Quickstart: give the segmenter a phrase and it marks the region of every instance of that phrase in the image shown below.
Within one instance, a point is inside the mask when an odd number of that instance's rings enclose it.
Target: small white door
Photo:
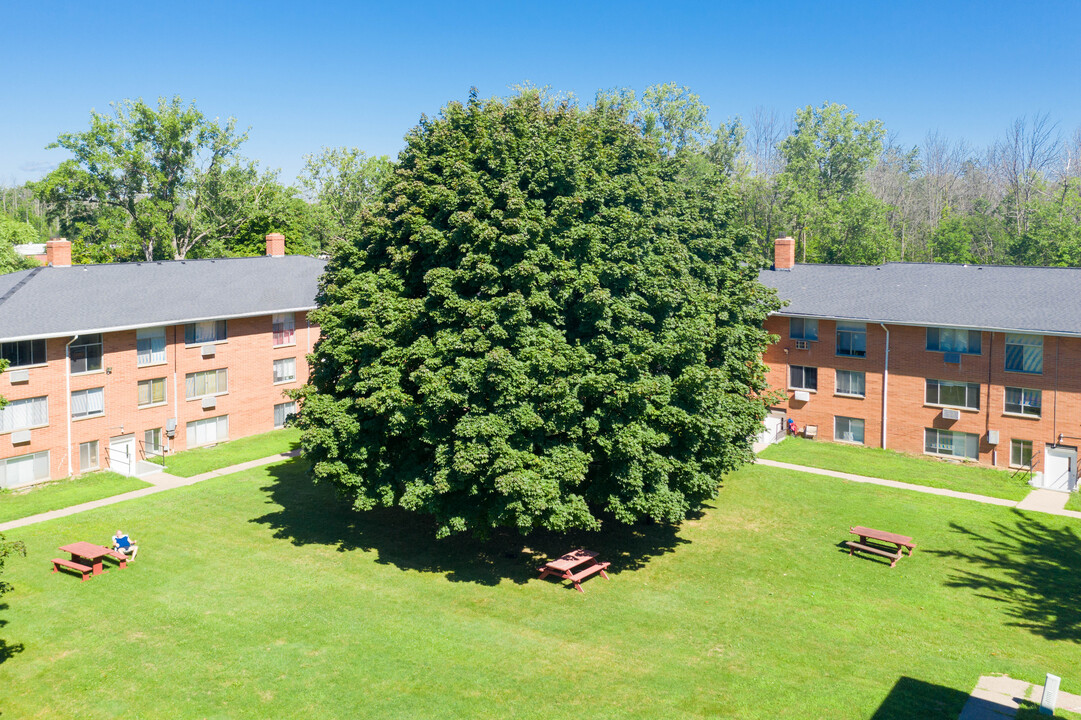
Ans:
[[[1077,448],[1058,447],[1054,448],[1048,447],[1045,451],[1043,479],[1041,486],[1046,489],[1065,491],[1070,491],[1074,486],[1077,475]]]
[[[115,437],[110,439],[109,454],[110,469],[117,473],[130,476],[134,474],[136,463],[134,434]]]

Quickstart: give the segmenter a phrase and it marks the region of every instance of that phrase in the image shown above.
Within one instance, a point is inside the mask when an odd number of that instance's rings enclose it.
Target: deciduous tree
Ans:
[[[434,516],[440,536],[466,531],[599,528],[603,522],[677,522],[715,495],[722,475],[751,458],[749,443],[764,415],[763,319],[776,305],[775,296],[760,285],[742,233],[733,227],[734,197],[719,173],[685,172],[685,162],[651,133],[642,134],[623,105],[606,101],[585,109],[529,90],[509,99],[450,103],[438,118],[426,118],[409,134],[395,174],[356,233],[339,245],[324,277],[314,318],[322,327],[310,387],[300,392],[302,443],[316,479],[337,484],[360,509],[393,505]]]

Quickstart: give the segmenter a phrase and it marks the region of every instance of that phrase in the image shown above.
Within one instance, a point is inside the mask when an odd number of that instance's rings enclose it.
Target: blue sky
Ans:
[[[1078,71],[1081,3],[1073,1],[1009,2],[789,2],[723,3],[417,2],[413,3],[309,2],[212,3],[195,0],[180,3],[60,2],[5,3],[0,39],[0,184],[36,178],[62,159],[61,151],[43,148],[61,132],[85,129],[91,108],[106,112],[113,100],[180,95],[211,116],[234,116],[252,131],[244,153],[293,180],[306,155],[325,146],[351,145],[373,154],[395,154],[422,113],[434,114],[449,100],[465,98],[471,85],[484,96],[508,94],[513,85],[529,82],[590,99],[599,88],[646,86],[671,80],[690,87],[710,106],[713,123],[765,107],[790,118],[797,107],[829,101],[844,103],[865,118],[878,118],[906,145],[918,144],[930,129],[983,146],[1020,115],[1045,112],[1068,134],[1081,125],[1081,75]]]

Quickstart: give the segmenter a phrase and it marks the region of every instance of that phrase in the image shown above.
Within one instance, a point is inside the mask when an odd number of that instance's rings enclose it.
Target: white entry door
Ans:
[[[134,475],[136,464],[134,435],[117,436],[110,439],[109,454],[110,469],[120,474],[129,476]]]
[[[1077,448],[1060,447],[1054,448],[1049,447],[1045,449],[1044,468],[1042,487],[1047,489],[1065,491],[1070,491],[1074,486],[1077,475]]]

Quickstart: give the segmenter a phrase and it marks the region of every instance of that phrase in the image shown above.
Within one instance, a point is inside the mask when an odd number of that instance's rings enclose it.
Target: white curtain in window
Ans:
[[[166,362],[165,345],[166,341],[165,328],[151,328],[147,329],[137,330],[137,364],[141,366]]]
[[[22,400],[10,401],[0,412],[0,432],[9,432],[48,424],[47,396]]]

